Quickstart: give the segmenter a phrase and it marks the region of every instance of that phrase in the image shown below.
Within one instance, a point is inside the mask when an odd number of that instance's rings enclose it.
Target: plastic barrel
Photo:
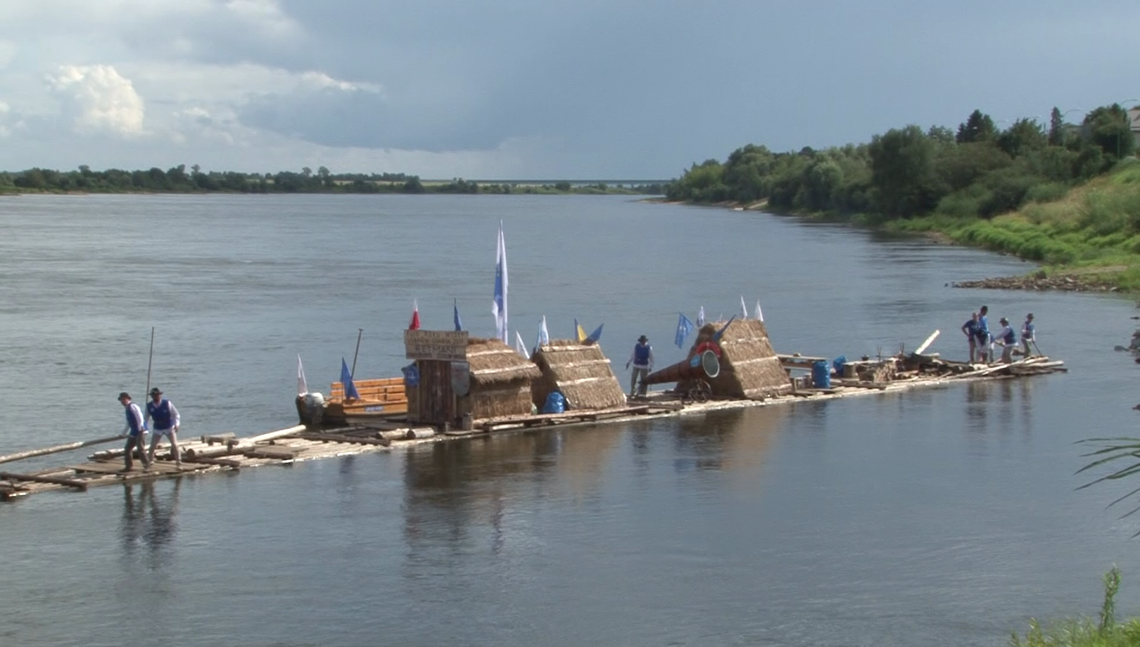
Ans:
[[[812,366],[812,381],[815,388],[830,388],[830,365],[828,361],[824,360],[816,360]]]

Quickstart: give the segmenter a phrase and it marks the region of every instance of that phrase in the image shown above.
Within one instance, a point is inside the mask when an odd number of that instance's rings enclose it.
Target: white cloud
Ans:
[[[0,39],[0,68],[6,68],[13,60],[19,48],[17,44],[9,40],[4,40]]]
[[[49,78],[49,84],[63,105],[65,116],[71,119],[75,131],[84,134],[110,133],[125,136],[142,135],[145,110],[143,100],[134,89],[130,80],[121,76],[114,67],[106,65],[89,66],[62,66],[56,76]]]

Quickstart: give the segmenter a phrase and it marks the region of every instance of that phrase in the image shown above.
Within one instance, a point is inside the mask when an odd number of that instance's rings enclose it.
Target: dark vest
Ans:
[[[169,401],[163,398],[157,406],[153,401],[147,402],[147,412],[153,422],[154,429],[170,429],[172,426],[172,418]]]
[[[1015,343],[1015,334],[1012,328],[1007,328],[1007,331],[1004,336],[1004,342],[1007,344],[1011,344]]]
[[[635,360],[634,363],[638,366],[648,366],[650,350],[651,347],[647,344],[640,344],[640,343],[635,346],[634,355]]]

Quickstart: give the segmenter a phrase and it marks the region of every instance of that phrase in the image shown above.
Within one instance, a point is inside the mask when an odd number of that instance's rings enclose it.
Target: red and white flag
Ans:
[[[418,330],[420,327],[420,320],[418,310],[418,303],[415,299],[413,302],[413,311],[408,330]]]

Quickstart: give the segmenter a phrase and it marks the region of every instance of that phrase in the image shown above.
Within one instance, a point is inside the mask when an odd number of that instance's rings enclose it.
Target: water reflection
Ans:
[[[674,462],[679,472],[686,469],[722,471],[754,467],[762,462],[789,411],[789,407],[770,406],[708,413],[704,416],[683,416],[678,424],[674,444],[677,456]]]
[[[178,500],[182,479],[175,479],[168,493],[161,497],[155,493],[157,485],[154,481],[145,481],[135,484],[124,484],[124,504],[122,517],[119,528],[119,533],[123,548],[123,558],[127,560],[137,559],[136,551],[147,550],[146,555],[152,562],[157,560],[164,548],[172,543],[177,533]]]
[[[1019,431],[1023,442],[1027,442],[1032,438],[1034,426],[1034,377],[1017,379],[1002,379],[968,383],[965,389],[966,430],[969,437],[978,442],[994,435],[1003,437]]]

